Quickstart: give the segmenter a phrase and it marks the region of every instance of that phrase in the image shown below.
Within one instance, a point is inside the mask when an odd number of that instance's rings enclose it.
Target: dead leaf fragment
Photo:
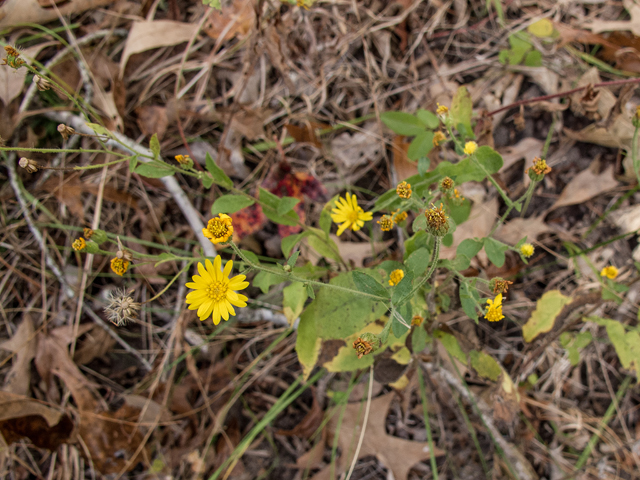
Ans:
[[[167,111],[166,107],[155,105],[150,105],[148,106],[142,106],[135,109],[138,125],[145,136],[149,137],[156,133],[160,141],[166,132],[169,123],[168,120]]]
[[[4,28],[24,23],[33,23],[39,25],[44,25],[59,18],[59,16],[67,16],[71,14],[78,14],[87,10],[97,8],[111,3],[115,0],[70,0],[56,9],[50,8],[44,8],[39,4],[38,0],[6,0],[0,7],[0,28]]]
[[[223,40],[229,40],[238,36],[242,36],[249,32],[255,21],[255,12],[252,0],[233,0],[233,4],[224,7],[220,10],[213,9],[206,25],[204,29],[205,33],[216,40],[222,37]]]
[[[580,204],[603,193],[611,190],[617,187],[618,183],[614,177],[614,167],[611,165],[599,174],[594,174],[591,167],[577,174],[567,185],[562,192],[560,196],[551,208],[550,211],[564,206]]]
[[[3,391],[19,395],[27,395],[31,378],[30,371],[31,360],[35,357],[36,351],[36,343],[33,322],[30,315],[27,312],[23,317],[23,321],[13,335],[10,340],[0,343],[0,348],[14,353],[15,354],[11,369],[6,376]]]

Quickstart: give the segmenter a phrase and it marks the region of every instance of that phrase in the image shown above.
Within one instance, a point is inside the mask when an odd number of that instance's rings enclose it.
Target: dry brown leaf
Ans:
[[[553,230],[543,221],[544,214],[537,217],[521,218],[516,218],[499,227],[495,235],[496,239],[511,245],[516,245],[525,235],[529,241],[536,240],[538,236]]]
[[[360,452],[359,458],[374,456],[391,471],[396,480],[406,480],[410,469],[417,463],[430,457],[428,442],[417,442],[396,437],[387,434],[385,425],[388,411],[395,393],[388,393],[371,401],[371,410]],[[364,414],[364,409],[360,403],[347,404],[338,437],[338,446],[342,453],[336,466],[336,474],[340,475],[348,463],[360,436]],[[333,439],[339,416],[334,415],[329,423],[329,439]],[[436,448],[434,452],[435,456],[443,456],[445,452]]]
[[[23,314],[23,320],[18,328],[10,339],[4,342],[0,343],[0,348],[14,353],[15,354],[11,369],[7,374],[5,378],[4,391],[19,395],[27,395],[30,383],[30,364],[36,353],[36,343],[33,322],[29,313]]]
[[[348,170],[373,161],[379,158],[380,144],[374,133],[354,132],[356,133],[345,132],[335,137],[331,142],[331,149],[334,156],[341,166]]]
[[[87,334],[74,354],[74,362],[79,365],[86,365],[94,359],[102,356],[108,352],[116,343],[115,339],[102,328],[96,325],[93,326],[93,327]]]
[[[631,31],[635,36],[640,36],[640,4],[633,0],[623,0],[623,5],[628,12],[631,18],[629,21],[609,21],[597,19],[583,26],[596,33],[616,31]]]
[[[301,126],[290,124],[286,124],[285,127],[287,131],[294,139],[296,143],[312,143],[315,147],[320,148],[322,147],[322,143],[318,139],[315,133],[315,129],[319,126],[313,122],[309,122]]]
[[[137,107],[135,110],[137,117],[137,123],[144,135],[149,137],[156,133],[159,140],[162,140],[169,124],[168,120],[166,107],[155,105]]]
[[[623,208],[610,214],[611,218],[616,226],[621,229],[623,233],[635,232],[640,230],[640,205],[636,205],[624,208]]]
[[[29,71],[24,67],[17,70],[6,66],[0,68],[0,98],[6,107],[11,101],[20,95],[25,85],[25,80]],[[42,44],[19,51],[22,58],[30,64],[40,51],[48,45]],[[0,25],[2,16],[2,9],[0,6]]]
[[[101,7],[114,2],[114,0],[70,0],[56,9],[40,7],[38,0],[6,0],[0,7],[0,28],[4,28],[28,22],[39,25],[43,25],[53,20],[57,20],[60,15],[65,16],[72,14],[77,14],[87,10]]]
[[[616,97],[609,89],[602,87],[593,90],[590,86],[601,82],[598,69],[595,66],[583,74],[577,83],[577,87],[590,87],[582,90],[571,95],[571,110],[578,115],[582,115],[592,119],[599,120],[608,118],[616,102]]]
[[[594,174],[592,170],[596,163],[600,163],[595,161],[589,168],[577,174],[566,186],[557,200],[551,208],[550,211],[560,207],[582,203],[603,193],[611,190],[617,187],[618,183],[614,177],[614,168],[612,164],[599,174]]]
[[[291,436],[297,436],[303,438],[308,439],[315,433],[322,423],[324,413],[314,394],[312,407],[297,425],[293,429],[287,430],[280,430],[275,433],[280,435]]]
[[[374,256],[370,242],[344,242],[334,235],[329,236],[336,244],[342,258],[347,264],[351,263],[356,267],[363,267],[365,259]],[[305,238],[301,244],[303,256],[316,266],[322,256],[308,246]],[[384,242],[373,242],[374,251],[376,255],[382,252],[391,246],[396,240],[389,240]],[[336,263],[330,259],[325,259],[331,263]]]
[[[42,403],[20,395],[15,395],[8,392],[0,391],[0,449],[25,437],[39,448],[46,448],[54,452],[62,444],[68,442],[74,427],[72,420],[63,412],[49,407]]]
[[[197,23],[188,23],[165,20],[158,20],[154,21],[148,21],[134,22],[131,27],[121,59],[120,66],[120,76],[122,79],[128,59],[131,55],[156,48],[176,45],[188,41],[196,34],[198,27]]]
[[[516,145],[499,149],[499,153],[503,156],[503,165],[500,171],[503,172],[509,168],[515,163],[524,158],[525,160],[525,169],[530,167],[531,162],[534,157],[541,157],[544,141],[531,137],[521,139]]]
[[[245,35],[253,27],[255,20],[255,12],[252,0],[233,0],[232,5],[223,7],[220,11],[214,9],[211,13],[206,26],[203,30],[206,34],[215,39],[219,39],[222,35],[222,40],[230,40],[236,37]]]
[[[631,115],[624,114],[618,114],[606,125],[602,125],[594,123],[589,125],[580,131],[574,131],[566,128],[562,131],[571,139],[583,142],[590,143],[612,148],[622,148],[628,151],[631,147],[633,135],[635,130],[631,122]]]
[[[440,258],[451,259],[455,258],[458,245],[465,239],[474,238],[482,238],[488,235],[497,219],[498,209],[498,200],[494,198],[485,203],[474,203],[468,220],[457,227],[453,234],[453,245],[441,247]],[[480,255],[485,255],[482,251]]]
[[[406,141],[406,137],[395,135],[392,144],[393,159],[394,167],[396,171],[398,181],[402,181],[414,175],[418,175],[417,162],[409,161],[407,154],[410,143]]]

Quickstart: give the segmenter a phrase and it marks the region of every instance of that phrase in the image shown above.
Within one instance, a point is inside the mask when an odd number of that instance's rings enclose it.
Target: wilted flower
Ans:
[[[367,341],[360,337],[358,337],[356,341],[355,340],[352,347],[356,350],[358,359],[361,359],[365,355],[369,354],[373,351],[373,347],[372,343]]]
[[[20,167],[25,169],[26,171],[30,173],[35,173],[41,168],[39,164],[33,160],[25,157],[21,157],[19,161],[19,165]]]
[[[57,128],[58,131],[62,136],[64,140],[68,140],[69,136],[75,134],[75,130],[71,127],[64,124],[59,124]]]
[[[434,134],[432,141],[434,147],[438,147],[440,144],[446,140],[446,135],[442,132],[437,130]]]
[[[500,277],[494,277],[490,282],[490,287],[495,294],[502,293],[507,293],[509,286],[513,284],[513,282],[504,279]]]
[[[51,87],[51,82],[47,79],[38,75],[34,75],[33,79],[33,83],[36,84],[37,87],[39,91],[46,91],[50,89]]]

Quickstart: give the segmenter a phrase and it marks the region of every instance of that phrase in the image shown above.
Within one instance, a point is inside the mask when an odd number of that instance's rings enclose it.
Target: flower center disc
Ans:
[[[210,232],[212,233],[214,237],[219,238],[226,236],[227,234],[228,229],[226,224],[218,221],[219,222],[214,222],[210,228]]]
[[[225,298],[228,288],[224,283],[215,281],[207,289],[207,296],[217,302]]]

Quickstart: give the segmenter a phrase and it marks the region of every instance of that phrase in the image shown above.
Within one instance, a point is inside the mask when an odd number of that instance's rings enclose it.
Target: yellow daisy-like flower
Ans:
[[[447,106],[441,105],[438,102],[437,105],[436,114],[441,116],[447,114],[449,110]]]
[[[129,261],[123,258],[119,258],[115,257],[111,261],[110,265],[113,272],[122,277],[126,272],[130,263]]]
[[[476,151],[478,147],[477,143],[473,141],[468,141],[470,142],[466,142],[466,143],[463,150],[465,154],[470,155],[472,155]]]
[[[404,199],[408,199],[410,198],[412,194],[411,185],[405,181],[401,181],[398,185],[397,184],[396,191],[399,197]]]
[[[408,215],[406,211],[400,212],[398,209],[397,211],[393,213],[392,217],[396,223],[400,223],[407,219]]]
[[[86,247],[86,243],[84,238],[82,237],[78,237],[72,244],[72,248],[76,251],[83,251]]]
[[[222,213],[217,217],[215,217],[209,220],[207,227],[202,230],[204,236],[208,238],[211,242],[215,244],[227,242],[232,235],[234,230],[232,224],[232,219],[227,215]]]
[[[243,290],[249,286],[249,282],[245,282],[246,275],[239,275],[229,278],[233,265],[232,260],[228,261],[222,272],[221,265],[221,256],[216,256],[213,263],[207,259],[204,265],[198,261],[197,267],[199,274],[192,277],[193,282],[185,283],[187,287],[195,290],[186,295],[186,302],[189,306],[189,310],[197,310],[197,314],[201,321],[206,320],[211,314],[215,325],[220,323],[221,318],[227,321],[230,315],[236,316],[233,306],[246,308],[248,297],[235,292],[239,290]]]
[[[360,230],[364,226],[364,222],[367,221],[372,220],[373,214],[372,212],[366,212],[358,205],[356,195],[347,193],[345,198],[339,197],[335,203],[335,207],[331,211],[331,217],[334,223],[342,223],[338,229],[337,234],[339,236],[348,228],[354,231]]]
[[[397,270],[393,270],[390,274],[389,283],[390,286],[394,286],[398,284],[404,277],[404,271],[400,269],[395,269]]]
[[[379,224],[382,231],[391,231],[393,227],[394,223],[393,219],[391,216],[387,215],[383,215],[379,221],[377,223]]]
[[[494,300],[488,299],[487,302],[488,306],[484,318],[491,322],[496,322],[501,320],[505,318],[502,312],[502,292],[496,296]]]
[[[600,273],[601,277],[606,277],[612,280],[616,278],[617,277],[619,272],[617,268],[614,266],[607,266],[602,269]]]
[[[528,258],[532,256],[534,252],[534,248],[532,244],[526,243],[520,247],[520,253],[526,258]]]

